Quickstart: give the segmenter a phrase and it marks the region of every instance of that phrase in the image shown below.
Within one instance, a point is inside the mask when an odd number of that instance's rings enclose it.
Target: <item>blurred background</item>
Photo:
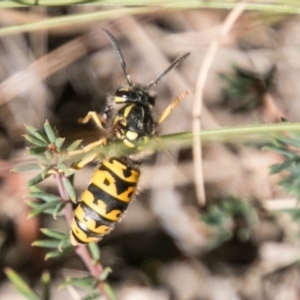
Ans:
[[[170,157],[165,150],[148,159],[143,165],[138,195],[115,230],[100,242],[101,262],[114,270],[108,279],[120,299],[176,299],[180,300],[259,299],[300,299],[299,246],[299,226],[291,218],[287,210],[295,208],[298,202],[278,186],[279,175],[269,176],[269,166],[283,161],[279,155],[261,148],[262,142],[257,140],[242,144],[229,141],[225,143],[215,142],[203,145],[203,173],[207,204],[200,209],[194,187],[192,148],[172,149]],[[31,158],[24,156],[26,145],[22,136],[25,132],[24,123],[41,129],[46,118],[69,143],[77,139],[83,139],[85,145],[100,138],[94,124],[80,125],[77,120],[89,111],[103,112],[107,98],[126,82],[118,57],[101,28],[105,28],[113,33],[119,42],[133,82],[146,84],[157,77],[176,58],[186,52],[192,53],[182,64],[172,71],[153,89],[157,95],[156,116],[181,92],[195,88],[200,68],[204,61],[208,47],[217,36],[229,11],[221,10],[192,9],[179,11],[163,11],[135,16],[125,16],[103,21],[93,21],[26,33],[20,32],[0,37],[0,299],[23,299],[11,286],[2,269],[8,266],[19,272],[30,284],[38,288],[37,280],[44,269],[50,270],[53,280],[53,299],[80,299],[82,292],[68,288],[57,290],[55,284],[68,274],[87,274],[80,258],[74,255],[55,260],[44,261],[44,250],[30,246],[32,242],[41,237],[40,228],[48,227],[68,232],[69,228],[64,218],[54,219],[43,215],[27,220],[30,209],[26,206],[26,182],[33,176],[29,173],[10,173],[10,169]],[[284,120],[298,122],[300,113],[300,51],[300,18],[296,15],[254,11],[244,11],[230,32],[221,42],[208,74],[204,90],[201,123],[203,130],[234,126],[280,122]],[[31,23],[61,16],[100,11],[102,6],[84,5],[65,7],[40,7],[0,10],[0,27]],[[183,100],[159,129],[160,134],[190,132],[192,127],[193,93]],[[76,173],[75,186],[78,196],[86,188],[95,165],[90,165]],[[43,188],[52,193],[57,193],[55,182],[50,180],[43,183]]]

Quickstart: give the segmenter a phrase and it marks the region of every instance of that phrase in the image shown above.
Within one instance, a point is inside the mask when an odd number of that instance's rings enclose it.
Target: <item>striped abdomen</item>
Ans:
[[[140,174],[139,170],[132,168],[121,159],[117,158],[111,158],[103,161],[93,175],[89,186],[83,193],[79,203],[74,212],[74,216],[71,227],[71,243],[74,245],[81,244],[85,244],[98,241],[112,230],[115,224],[121,217],[132,199],[137,187],[137,184]]]

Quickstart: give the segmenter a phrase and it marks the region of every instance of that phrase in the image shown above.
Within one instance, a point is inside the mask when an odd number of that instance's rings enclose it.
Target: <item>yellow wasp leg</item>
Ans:
[[[89,111],[85,117],[79,119],[78,122],[84,124],[88,123],[91,120],[93,120],[97,127],[98,127],[103,130],[104,130],[104,124],[107,122],[99,116],[95,111]],[[83,149],[69,153],[69,155],[73,156],[74,155],[78,155],[82,153],[87,153],[91,151],[95,148],[106,144],[107,140],[105,138],[98,141],[91,143],[83,148]],[[91,153],[91,155],[87,156],[82,160],[77,163],[73,163],[72,167],[76,169],[80,169],[84,167],[87,164],[91,162],[97,158],[97,153]]]
[[[171,104],[167,106],[165,110],[164,110],[160,116],[158,121],[158,125],[160,125],[171,113],[174,108],[187,96],[192,93],[192,90],[187,90],[181,93],[175,98]]]
[[[88,152],[92,150],[96,147],[104,145],[108,144],[107,143],[107,139],[105,138],[100,139],[99,141],[93,142],[89,144],[82,149],[83,152]]]
[[[91,155],[77,163],[72,164],[72,166],[73,168],[78,170],[82,168],[89,163],[95,160],[97,156],[97,154],[95,153]]]
[[[105,120],[100,117],[99,116],[95,111],[89,111],[86,116],[82,118],[79,119],[78,122],[81,123],[85,124],[89,122],[91,120],[93,120],[97,126],[98,127],[103,130],[104,130],[104,126],[103,125],[105,124]]]
[[[77,155],[83,153],[87,153],[90,151],[91,151],[97,147],[101,146],[106,144],[107,142],[106,138],[103,138],[98,141],[91,143],[80,150],[71,152],[71,155]],[[94,152],[96,153],[92,153],[86,157],[82,160],[77,163],[75,163],[71,166],[76,169],[80,169],[82,168],[89,163],[97,159],[98,153]]]

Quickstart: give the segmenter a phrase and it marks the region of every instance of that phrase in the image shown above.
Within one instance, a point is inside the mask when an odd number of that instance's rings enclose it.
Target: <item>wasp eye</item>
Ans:
[[[149,95],[148,101],[151,106],[155,106],[155,99],[156,97],[152,95]]]
[[[122,103],[127,102],[130,97],[130,90],[127,88],[123,88],[125,87],[117,89],[116,93],[115,94],[114,99],[115,103]]]
[[[117,90],[115,95],[118,97],[127,98],[128,98],[129,94],[129,90],[127,89],[121,88]]]

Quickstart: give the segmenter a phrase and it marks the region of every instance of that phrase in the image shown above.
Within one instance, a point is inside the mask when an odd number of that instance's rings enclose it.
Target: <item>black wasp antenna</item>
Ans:
[[[133,82],[131,80],[130,76],[127,72],[126,68],[126,64],[119,45],[117,40],[116,39],[108,30],[104,29],[103,30],[107,36],[110,40],[113,46],[117,53],[120,62],[127,81],[129,85],[129,86],[133,86]],[[190,53],[185,53],[185,54],[176,59],[169,67],[154,80],[149,83],[145,88],[147,90],[153,87],[166,75],[174,68],[183,61],[186,57],[190,55]]]
[[[190,55],[190,53],[185,53],[185,54],[176,59],[169,67],[154,80],[149,83],[145,88],[147,90],[153,87],[166,75],[174,68],[183,61],[186,57]]]
[[[133,85],[133,84],[131,80],[130,76],[127,72],[126,68],[126,64],[123,56],[119,45],[116,39],[108,30],[104,29],[103,30],[104,32],[107,36],[111,42],[117,54],[122,67],[123,71],[125,75],[125,77],[130,87],[131,86]]]

